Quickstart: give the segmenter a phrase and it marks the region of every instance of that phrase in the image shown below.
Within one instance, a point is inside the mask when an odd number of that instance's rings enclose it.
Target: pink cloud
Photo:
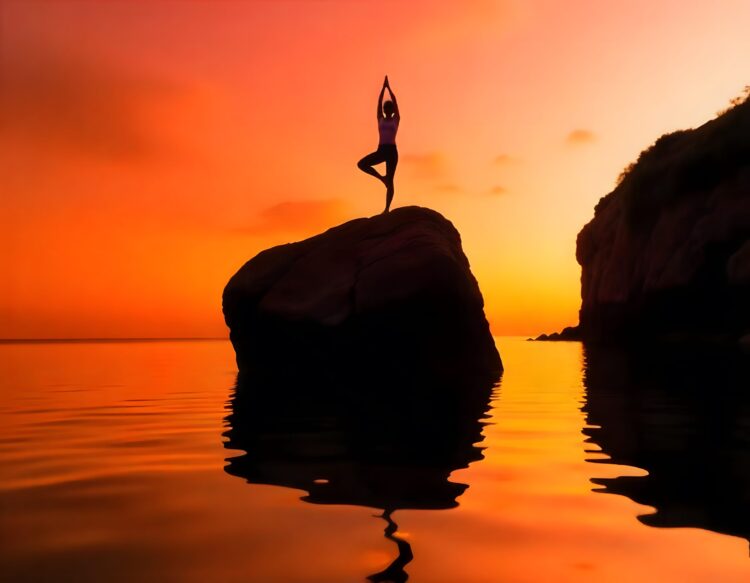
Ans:
[[[285,201],[275,204],[260,211],[257,222],[247,231],[255,235],[263,235],[279,233],[285,233],[296,234],[313,232],[334,226],[344,220],[346,216],[346,204],[340,199],[322,199],[318,200],[293,200]]]
[[[566,138],[566,143],[572,145],[587,144],[596,141],[597,137],[592,131],[584,129],[576,129],[571,131]]]
[[[24,144],[31,147],[54,151],[56,155],[70,152],[107,159],[140,160],[152,156],[162,145],[159,131],[151,126],[148,114],[152,105],[172,103],[183,90],[172,83],[93,58],[62,53],[58,50],[37,47],[26,52],[15,52],[3,57],[3,85],[0,94],[0,112],[4,122],[0,128],[0,139],[14,145]]]

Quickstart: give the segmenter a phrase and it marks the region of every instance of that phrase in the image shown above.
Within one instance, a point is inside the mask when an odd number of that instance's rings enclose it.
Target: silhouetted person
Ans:
[[[398,154],[395,140],[400,121],[400,116],[396,99],[389,85],[388,78],[386,74],[378,101],[377,114],[379,137],[379,144],[376,151],[365,156],[358,162],[358,166],[362,171],[375,177],[382,181],[386,187],[386,204],[384,212],[388,212],[394,195],[394,176],[398,160]],[[384,177],[371,166],[386,162],[386,172]],[[384,93],[387,88],[391,99],[383,102]]]

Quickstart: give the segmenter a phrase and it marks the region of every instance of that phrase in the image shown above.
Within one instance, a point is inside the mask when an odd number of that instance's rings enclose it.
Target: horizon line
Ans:
[[[0,344],[22,344],[45,343],[117,343],[140,342],[156,342],[179,341],[183,342],[198,341],[210,341],[229,340],[229,336],[221,337],[212,336],[208,337],[192,336],[190,337],[79,337],[57,338],[0,338]]]

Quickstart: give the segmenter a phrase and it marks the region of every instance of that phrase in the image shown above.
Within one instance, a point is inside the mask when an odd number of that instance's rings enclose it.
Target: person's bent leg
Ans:
[[[375,177],[384,182],[385,182],[385,178],[371,166],[384,162],[384,157],[380,151],[376,151],[364,156],[357,164],[358,168],[364,172]]]

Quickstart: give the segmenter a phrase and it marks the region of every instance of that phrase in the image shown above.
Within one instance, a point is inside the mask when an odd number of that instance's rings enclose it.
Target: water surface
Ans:
[[[750,410],[745,392],[746,370],[732,359],[710,359],[699,370],[677,361],[588,350],[577,343],[532,343],[512,338],[497,339],[507,372],[487,400],[457,412],[424,395],[404,408],[316,407],[315,400],[283,406],[249,399],[238,389],[232,349],[227,341],[0,344],[0,579],[11,581],[172,581],[335,582],[405,580],[418,582],[677,581],[749,581],[748,535]]]

